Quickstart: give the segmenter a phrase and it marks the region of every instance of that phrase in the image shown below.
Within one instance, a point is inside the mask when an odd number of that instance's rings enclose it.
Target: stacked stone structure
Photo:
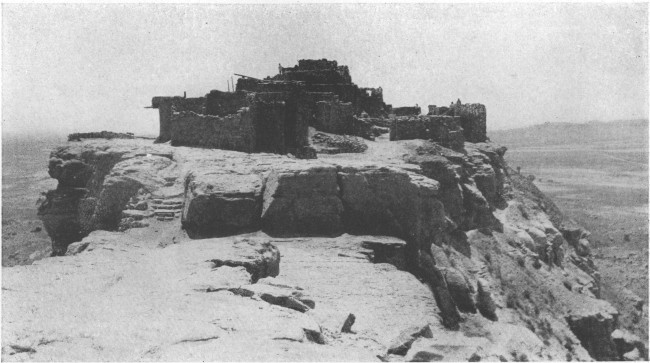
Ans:
[[[392,108],[391,114],[393,114],[396,116],[417,116],[421,114],[421,108],[417,105],[413,107],[400,107]]]
[[[484,142],[487,140],[486,131],[486,109],[485,105],[477,103],[473,104],[462,104],[460,100],[455,103],[451,103],[449,107],[438,107],[435,105],[428,105],[429,110],[428,115],[441,115],[456,116],[460,117],[460,123],[463,130],[466,141],[475,143],[480,142]]]
[[[178,97],[153,97],[152,108],[158,108],[160,115],[160,132],[157,142],[169,142],[176,146],[193,146],[250,152],[297,153],[309,147],[308,126],[329,133],[359,136],[371,140],[390,129],[390,140],[429,139],[452,149],[462,149],[464,141],[475,142],[486,142],[486,110],[483,104],[462,104],[459,100],[448,107],[429,106],[428,116],[421,116],[420,106],[394,108],[384,103],[382,88],[361,88],[352,82],[348,67],[326,59],[314,60],[300,60],[295,67],[279,67],[279,72],[276,76],[259,79],[243,76],[239,79],[234,92],[211,91],[203,97],[194,98]]]
[[[153,108],[158,108],[160,113],[160,133],[157,142],[171,141],[172,146],[193,146],[249,152],[294,153],[308,145],[308,129],[311,112],[308,104],[309,99],[298,86],[281,92],[259,92],[255,93],[211,91],[206,97],[198,98],[168,97],[155,97],[152,102]]]
[[[350,103],[355,115],[360,115],[363,111],[374,117],[386,116],[390,107],[383,102],[383,88],[361,88],[353,83],[347,66],[339,66],[337,61],[322,60],[299,60],[298,65],[293,67],[285,67],[279,66],[279,74],[262,80],[250,78],[240,78],[237,83],[237,91],[251,91],[255,92],[261,89],[268,89],[268,87],[281,87],[282,82],[299,82],[304,84],[306,92],[310,94],[317,93],[327,93],[336,95],[340,103]]]
[[[410,116],[396,117],[393,121],[390,130],[390,141],[417,139],[427,139],[438,143],[443,146],[456,150],[463,149],[465,140],[460,118],[451,116],[428,115],[426,116]]]

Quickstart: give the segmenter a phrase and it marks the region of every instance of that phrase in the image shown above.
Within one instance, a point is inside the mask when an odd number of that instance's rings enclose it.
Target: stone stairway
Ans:
[[[184,204],[184,200],[180,198],[171,198],[169,199],[153,199],[151,202],[150,208],[153,209],[153,215],[160,221],[171,221],[175,219],[180,217]]]
[[[169,222],[174,220],[180,218],[184,204],[184,199],[180,197],[158,198],[147,196],[137,196],[132,198],[125,208],[122,212],[122,217],[117,230],[124,231],[131,228],[142,228],[147,227],[151,224],[147,220],[154,218],[159,221]]]

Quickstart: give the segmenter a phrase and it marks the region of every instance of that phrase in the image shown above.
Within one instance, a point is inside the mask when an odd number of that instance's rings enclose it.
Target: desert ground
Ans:
[[[592,254],[601,273],[603,286],[603,298],[613,303],[621,312],[620,322],[625,326],[647,340],[647,306],[639,310],[634,308],[634,294],[647,302],[648,294],[648,121],[631,121],[616,123],[590,123],[581,125],[557,124],[547,124],[524,129],[493,132],[489,135],[493,141],[508,146],[506,160],[513,169],[520,167],[523,175],[534,175],[536,184],[564,213],[591,232]]]
[[[55,145],[64,142],[66,136],[48,136],[4,135],[3,139],[2,170],[2,266],[11,266],[25,264],[49,256],[51,252],[51,241],[37,215],[37,203],[42,192],[56,187],[57,182],[48,175],[47,166],[50,152]]]

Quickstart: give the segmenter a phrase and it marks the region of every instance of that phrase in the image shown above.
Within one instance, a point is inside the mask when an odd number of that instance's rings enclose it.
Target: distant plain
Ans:
[[[51,242],[37,215],[37,203],[42,192],[56,188],[58,182],[49,176],[47,168],[50,153],[54,147],[62,144],[65,140],[65,136],[39,135],[26,135],[3,135],[2,146],[2,266],[10,266],[30,263],[34,260],[49,256],[51,249]]]
[[[507,146],[506,160],[513,169],[521,168],[521,174],[535,176],[535,184],[568,216],[591,232],[590,240],[595,262],[601,273],[603,285],[603,298],[614,303],[621,313],[620,321],[627,328],[647,339],[648,264],[648,122],[644,120],[634,120],[608,123],[594,122],[583,124],[552,123],[519,129],[489,132],[490,140]],[[647,302],[642,312],[634,309],[630,291]]]

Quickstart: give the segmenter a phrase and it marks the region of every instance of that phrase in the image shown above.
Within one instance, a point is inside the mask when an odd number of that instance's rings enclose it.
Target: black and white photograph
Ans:
[[[649,151],[648,2],[259,3],[1,3],[2,179],[1,362],[263,361],[406,362],[648,361],[648,157]]]

